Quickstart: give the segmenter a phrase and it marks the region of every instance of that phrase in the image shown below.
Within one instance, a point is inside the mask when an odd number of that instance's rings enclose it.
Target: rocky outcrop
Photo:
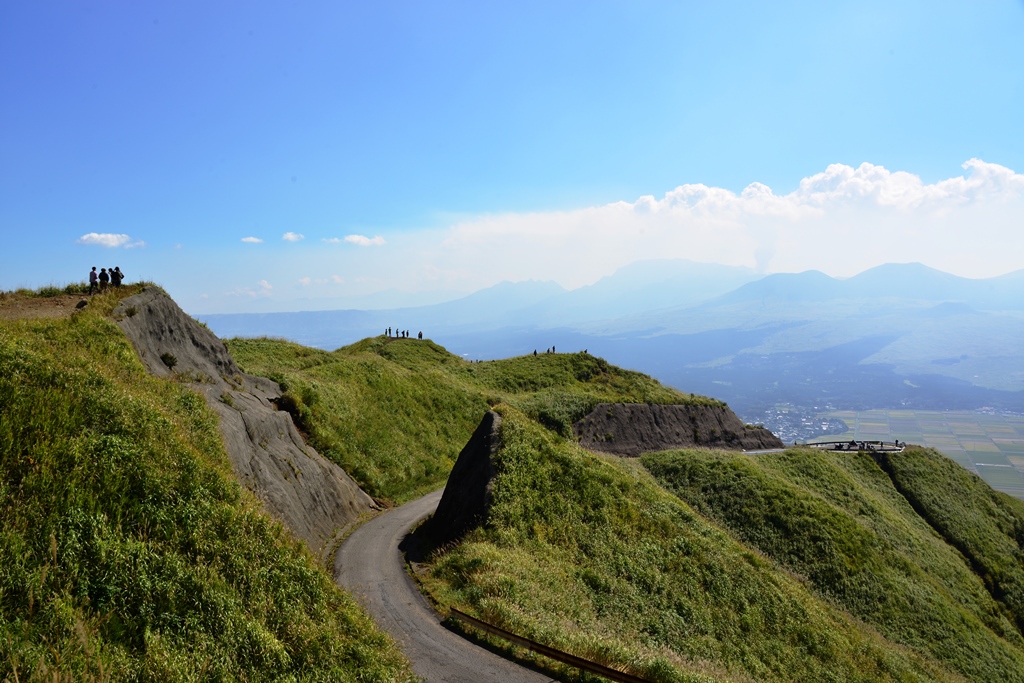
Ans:
[[[119,325],[131,341],[148,372],[157,376],[178,378],[202,393],[220,418],[220,430],[234,471],[239,480],[262,500],[267,511],[320,556],[325,556],[338,532],[355,522],[361,514],[377,506],[344,471],[305,444],[288,413],[277,410],[273,402],[281,394],[279,385],[268,379],[241,373],[221,339],[183,312],[164,291],[150,286],[140,293],[124,300],[113,313]]]
[[[481,524],[486,520],[492,500],[492,487],[495,474],[493,455],[500,447],[500,433],[501,417],[496,412],[488,411],[466,445],[462,450],[449,476],[444,492],[433,516],[427,525],[427,532],[434,542],[439,545],[455,540],[471,529]]]
[[[591,450],[634,458],[644,453],[679,448],[701,447],[740,450],[783,448],[781,440],[765,428],[746,425],[726,406],[638,404],[620,404],[600,403],[589,414],[574,424],[574,431],[581,445]]]

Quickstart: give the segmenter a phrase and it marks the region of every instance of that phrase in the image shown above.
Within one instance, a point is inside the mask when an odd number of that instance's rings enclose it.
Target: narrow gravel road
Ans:
[[[544,683],[553,679],[509,661],[473,644],[444,628],[405,570],[405,563],[398,546],[411,527],[435,510],[442,494],[440,490],[373,518],[353,532],[337,551],[335,562],[335,580],[355,596],[380,626],[400,642],[417,675],[429,682],[478,683],[494,682],[515,683]]]

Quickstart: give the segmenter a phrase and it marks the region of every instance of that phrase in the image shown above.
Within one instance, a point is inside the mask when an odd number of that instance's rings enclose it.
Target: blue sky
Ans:
[[[423,302],[509,280],[554,279],[568,288],[587,284],[633,260],[668,256],[740,264],[771,272],[818,268],[839,277],[886,261],[918,261],[962,275],[984,278],[1024,267],[1024,1],[973,2],[695,3],[641,2],[305,2],[301,3],[83,2],[4,3],[0,8],[0,289],[79,281],[91,266],[120,266],[130,277],[160,282],[190,313],[307,309]]]

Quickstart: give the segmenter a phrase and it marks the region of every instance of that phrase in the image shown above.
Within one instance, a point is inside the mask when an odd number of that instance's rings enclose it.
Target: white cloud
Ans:
[[[144,247],[146,242],[140,241],[133,241],[129,235],[125,234],[101,233],[92,232],[81,236],[76,242],[79,244],[100,246],[108,248],[118,248],[116,247],[131,248]]]
[[[1024,235],[1024,174],[973,158],[962,165],[967,174],[928,184],[913,174],[865,163],[856,168],[836,163],[802,180],[795,191],[779,196],[762,183],[753,183],[739,193],[700,184],[681,185],[659,199],[652,196],[569,211],[497,214],[472,217],[433,234],[433,244],[410,239],[410,249],[416,241],[420,260],[476,288],[502,280],[553,279],[568,287],[587,284],[633,261],[654,258],[678,258],[755,267],[764,272],[818,270],[845,277],[882,263],[918,261],[960,275],[985,278],[1023,267]]]
[[[814,268],[834,276],[849,276],[885,262],[917,262],[962,276],[989,277],[1024,268],[1024,176],[1005,167],[974,159],[965,163],[962,174],[928,183],[916,175],[867,163],[854,167],[835,163],[801,180],[790,193],[777,193],[761,182],[736,191],[700,184],[682,185],[663,194],[562,211],[472,215],[435,228],[403,231],[401,239],[388,242],[387,249],[356,249],[357,243],[373,242],[367,236],[340,236],[322,242],[351,246],[299,254],[291,250],[273,265],[279,276],[294,284],[281,293],[275,289],[270,300],[279,303],[302,288],[305,296],[363,296],[387,290],[413,292],[470,292],[507,280],[554,280],[568,289],[591,283],[625,265],[639,260],[678,258],[752,267],[764,272],[797,272]],[[271,292],[252,285],[246,296],[259,297]]]
[[[225,296],[241,296],[251,298],[266,298],[271,296],[273,287],[266,279],[258,280],[256,289],[249,287],[238,287],[230,291],[225,292]]]
[[[344,277],[334,274],[327,277],[313,278],[306,276],[298,279],[299,284],[305,287],[314,284],[319,285],[336,284],[340,285],[345,283]]]
[[[382,246],[387,243],[382,236],[376,236],[371,238],[361,235],[354,234],[345,236],[344,242],[363,247],[378,246]]]
[[[242,242],[245,243],[256,244],[263,243],[263,239],[256,237],[252,236],[248,236],[241,239]]]
[[[363,234],[346,234],[345,238],[324,238],[325,244],[334,245],[346,244],[355,245],[358,247],[382,247],[388,243],[380,236],[373,238],[369,238]]]
[[[288,231],[282,235],[282,240],[292,242],[296,242],[300,241],[304,239],[304,235],[297,233]]]

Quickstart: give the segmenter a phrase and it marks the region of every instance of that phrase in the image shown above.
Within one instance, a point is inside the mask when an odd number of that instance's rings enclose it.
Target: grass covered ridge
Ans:
[[[1024,681],[1024,642],[1013,617],[993,597],[955,548],[944,541],[898,492],[889,478],[868,454],[823,452],[810,449],[795,449],[788,452],[756,455],[703,451],[668,452],[643,456],[642,462],[666,488],[785,570],[805,577],[816,595],[873,626],[891,641],[922,650],[974,681]],[[969,477],[967,470],[941,456],[913,450],[890,456],[893,462],[927,461],[929,468],[949,462],[949,477],[927,483],[927,490],[953,491],[961,508],[970,507],[970,493],[956,485],[959,472]]]
[[[258,503],[233,480],[213,415],[200,396],[180,385],[148,377],[124,336],[108,316],[119,298],[133,292],[129,289],[91,297],[89,307],[65,319],[0,322],[0,678],[8,680],[353,680],[392,681],[410,677],[407,665],[393,645],[315,563],[306,550],[260,511]]]
[[[961,681],[956,672],[930,652],[889,641],[770,560],[744,545],[658,485],[637,462],[596,456],[544,429],[514,407],[502,405],[502,446],[495,457],[494,501],[487,526],[472,531],[458,544],[435,557],[423,584],[441,608],[453,606],[542,643],[658,681],[780,681],[803,680],[872,681]]]
[[[344,468],[372,497],[401,503],[443,485],[461,449],[489,407],[503,402],[514,406],[539,423],[564,436],[570,436],[572,423],[587,414],[598,402],[679,403],[722,405],[719,401],[677,392],[642,374],[621,369],[589,354],[545,354],[474,363],[463,359],[428,340],[376,337],[330,352],[272,339],[234,339],[227,342],[234,359],[247,372],[273,378],[286,389],[285,404],[317,450]]]

